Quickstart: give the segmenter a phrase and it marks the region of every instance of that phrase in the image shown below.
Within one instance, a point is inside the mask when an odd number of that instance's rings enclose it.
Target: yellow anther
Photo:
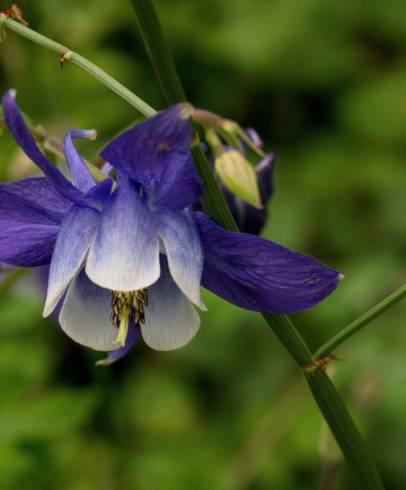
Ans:
[[[113,325],[119,330],[116,338],[113,343],[119,347],[124,346],[127,337],[130,319],[132,319],[134,323],[139,325],[145,323],[145,313],[144,309],[148,304],[148,289],[143,289],[131,292],[113,291],[112,294],[112,309],[110,318]]]
[[[121,314],[120,323],[118,329],[118,333],[116,338],[113,343],[119,348],[125,346],[125,344],[128,332],[130,312],[130,307],[129,309],[127,306],[122,309]]]

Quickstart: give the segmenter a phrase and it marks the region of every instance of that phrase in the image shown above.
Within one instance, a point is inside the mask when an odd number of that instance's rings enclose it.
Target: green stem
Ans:
[[[167,103],[169,105],[186,100],[185,94],[175,65],[167,44],[165,41],[159,21],[152,3],[147,0],[131,0],[136,13],[138,26],[142,39],[146,48]]]
[[[305,377],[316,401],[330,429],[342,451],[357,483],[360,489],[364,490],[369,489],[384,489],[378,472],[372,460],[366,450],[364,444],[356,427],[340,395],[325,372],[319,369],[305,370]]]
[[[312,367],[314,363],[314,359],[308,346],[303,338],[299,333],[290,318],[286,315],[276,315],[264,313],[262,315],[277,337],[287,350],[296,362],[300,368]]]
[[[382,301],[341,330],[338,334],[324,344],[316,351],[314,355],[316,359],[324,358],[362,328],[367,325],[382,314],[391,307],[402,299],[406,297],[406,284],[405,284]]]
[[[193,147],[191,148],[197,170],[203,182],[203,190],[201,198],[206,212],[216,221],[221,224],[226,228],[232,231],[238,231],[238,227],[230,210],[222,195],[216,180],[209,161],[203,151],[201,149],[199,142],[191,146]]]
[[[79,66],[101,82],[147,117],[153,116],[156,112],[155,110],[99,67],[82,56],[72,51],[65,46],[54,41],[11,19],[4,14],[0,14],[0,27],[5,27],[36,43],[65,56],[65,59],[70,61]]]
[[[329,379],[317,366],[308,346],[291,321],[286,315],[275,315],[263,314],[264,318],[292,357],[305,370],[305,375],[317,403],[340,447],[361,489],[366,490],[383,490],[382,484],[373,463],[364,447],[362,440],[342,400]],[[141,30],[143,39],[168,103],[174,103],[184,100],[184,92],[178,88],[179,76],[174,77],[172,72],[177,70],[172,59],[162,59],[163,56],[170,57],[169,51],[165,45],[158,19],[150,0],[131,0],[140,23],[142,18]],[[197,169],[208,187],[202,197],[205,208],[209,213],[222,226],[232,231],[237,231],[235,221],[229,217],[231,213],[214,177],[213,172],[198,144],[195,144],[192,150]],[[171,71],[167,70],[164,66],[171,66]],[[158,67],[163,67],[161,72]]]

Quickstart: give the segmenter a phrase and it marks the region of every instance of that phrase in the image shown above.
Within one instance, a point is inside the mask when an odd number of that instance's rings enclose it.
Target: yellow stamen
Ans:
[[[118,330],[117,336],[113,343],[119,347],[124,347],[127,336],[130,318],[135,324],[139,325],[145,323],[145,314],[144,309],[148,304],[148,293],[147,289],[142,289],[130,292],[112,291],[112,301],[111,322]]]
[[[118,332],[117,336],[113,343],[119,348],[125,346],[125,344],[128,332],[129,323],[129,319],[131,310],[126,305],[121,311],[120,324],[119,322]]]

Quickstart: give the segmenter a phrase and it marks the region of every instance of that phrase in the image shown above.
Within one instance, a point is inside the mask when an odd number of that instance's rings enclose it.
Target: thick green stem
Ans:
[[[312,367],[314,363],[314,359],[308,346],[303,338],[299,333],[290,318],[286,315],[275,315],[264,313],[262,315],[277,337],[288,351],[300,368]]]
[[[378,472],[372,460],[366,450],[364,444],[356,427],[341,397],[333,384],[325,372],[319,369],[305,370],[305,377],[316,401],[321,411],[345,457],[354,477],[358,484],[359,488],[363,490],[370,489],[384,489]]]
[[[317,403],[332,431],[361,489],[366,490],[382,490],[383,487],[373,463],[366,451],[360,436],[343,402],[326,374],[319,369],[305,341],[287,316],[263,314],[263,316],[276,335],[295,361],[304,369],[305,375]],[[176,73],[176,67],[165,44],[160,26],[152,4],[149,0],[131,0],[139,20],[142,36],[148,52],[167,100],[169,104],[184,100],[184,91],[178,87],[180,80]],[[216,219],[219,224],[232,231],[237,230],[234,219],[230,219],[230,212],[223,196],[219,189],[211,168],[208,164],[207,159],[196,144],[193,149],[193,154],[197,168],[205,183],[208,187],[202,197],[203,203],[210,215]]]
[[[167,103],[170,105],[186,100],[185,94],[175,65],[168,46],[164,39],[161,27],[153,5],[147,0],[131,0],[137,17],[138,28],[159,82]]]
[[[0,26],[7,28],[34,42],[58,53],[63,56],[65,61],[70,61],[79,66],[96,78],[147,117],[153,116],[156,112],[155,110],[103,70],[82,56],[72,51],[68,48],[38,33],[1,13],[0,15]]]
[[[231,212],[224,199],[218,186],[209,161],[200,147],[200,143],[197,143],[192,146],[192,152],[197,170],[203,182],[203,188],[202,199],[205,210],[211,217],[228,229],[232,231],[238,231],[238,227]]]
[[[361,329],[402,299],[406,297],[406,284],[405,284],[371,309],[352,322],[331,339],[328,341],[317,350],[314,355],[316,359],[319,359],[327,356],[349,338]]]

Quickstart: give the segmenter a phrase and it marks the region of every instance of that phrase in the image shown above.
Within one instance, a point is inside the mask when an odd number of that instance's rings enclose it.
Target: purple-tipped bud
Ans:
[[[260,209],[254,207],[232,194],[223,187],[223,193],[234,217],[241,231],[252,234],[257,235],[261,232],[269,216],[268,205],[273,193],[273,171],[276,158],[274,154],[268,154],[255,168],[261,200],[263,207]]]

